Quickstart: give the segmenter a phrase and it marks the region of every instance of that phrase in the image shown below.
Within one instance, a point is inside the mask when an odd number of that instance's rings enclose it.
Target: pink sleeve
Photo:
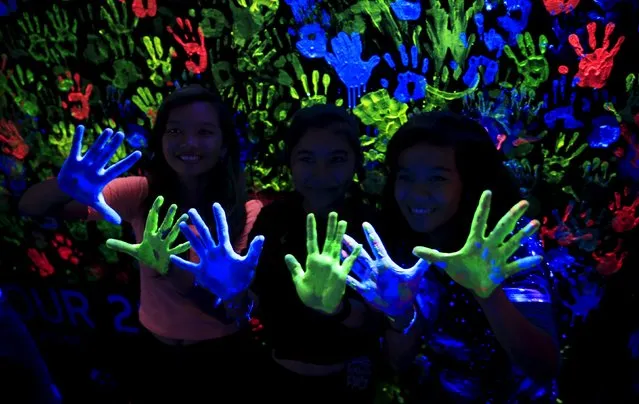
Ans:
[[[105,202],[121,216],[122,220],[130,223],[132,219],[139,215],[139,210],[148,193],[148,182],[146,177],[136,176],[129,176],[115,179],[106,185],[103,191]],[[103,219],[101,214],[89,206],[87,220],[99,220]]]
[[[248,236],[251,231],[259,213],[264,205],[261,201],[257,200],[250,200],[245,204],[246,214],[246,221],[245,226],[241,234],[238,239],[234,245],[234,250],[239,253],[245,250],[248,246]]]

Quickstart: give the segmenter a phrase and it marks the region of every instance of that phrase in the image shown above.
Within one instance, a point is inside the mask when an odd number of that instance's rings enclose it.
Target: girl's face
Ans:
[[[197,176],[207,173],[218,163],[219,159],[224,157],[226,150],[223,146],[223,137],[219,122],[219,118],[216,109],[210,102],[195,102],[190,104],[174,108],[170,111],[162,141],[163,154],[168,164],[179,176],[188,177]]]
[[[314,128],[308,129],[293,149],[291,155],[291,167],[293,180],[295,188],[304,198],[305,207],[312,212],[323,212],[344,197],[353,179],[356,159],[352,149],[343,135],[334,132],[335,126],[330,126],[322,129]]]
[[[462,194],[462,183],[456,166],[454,150],[450,147],[442,147],[432,146],[426,143],[420,143],[403,151],[399,157],[399,163],[394,192],[397,203],[401,212],[413,230],[422,233],[429,233],[450,220],[458,210]]]

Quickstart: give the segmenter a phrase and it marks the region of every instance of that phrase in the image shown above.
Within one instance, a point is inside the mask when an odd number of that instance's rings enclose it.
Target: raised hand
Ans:
[[[337,213],[331,212],[328,218],[326,238],[322,252],[320,254],[317,239],[316,222],[313,214],[307,215],[307,254],[305,270],[294,256],[289,254],[285,256],[285,261],[290,271],[300,300],[308,307],[329,314],[333,314],[338,311],[346,286],[346,278],[351,270],[355,261],[361,250],[361,245],[354,247],[352,253],[340,264],[341,245],[344,237],[347,225],[346,221],[337,221],[338,217]]]
[[[124,140],[125,136],[122,132],[113,133],[111,129],[104,130],[98,139],[87,151],[84,156],[81,156],[82,139],[85,129],[83,125],[79,125],[75,131],[70,154],[63,164],[57,178],[61,190],[66,193],[77,201],[93,208],[97,211],[108,221],[115,224],[121,224],[121,217],[105,202],[102,190],[107,184],[127,171],[141,158],[141,151],[136,151],[107,169],[105,167]]]
[[[353,272],[358,276],[358,280],[349,275],[346,280],[347,284],[361,294],[368,303],[391,317],[401,315],[412,309],[414,300],[417,294],[421,280],[425,271],[429,268],[430,264],[426,261],[420,259],[413,267],[405,269],[394,263],[388,254],[381,240],[372,225],[365,222],[362,226],[375,259],[371,258],[365,250],[361,251],[353,267]],[[359,244],[351,237],[345,234],[343,243],[346,251],[342,250],[342,256],[348,257],[348,251],[353,251]]]
[[[256,236],[251,242],[247,255],[243,257],[234,251],[231,242],[225,212],[219,203],[214,203],[213,210],[217,233],[217,244],[213,238],[209,230],[196,209],[190,209],[188,214],[195,227],[197,234],[184,223],[180,223],[180,228],[199,258],[200,263],[194,263],[172,255],[170,260],[175,267],[192,273],[195,277],[195,282],[200,286],[206,289],[223,301],[227,301],[248,289],[255,275],[255,271],[264,242],[264,236]]]
[[[177,205],[173,204],[169,207],[168,211],[160,227],[158,228],[159,211],[164,201],[163,196],[158,196],[154,202],[152,207],[148,214],[142,242],[138,244],[130,244],[120,240],[112,239],[108,239],[106,243],[107,247],[117,251],[125,253],[133,257],[141,263],[155,270],[160,274],[164,275],[168,273],[171,254],[180,254],[190,249],[190,243],[186,242],[172,248],[170,247],[176,240],[180,233],[180,229],[179,225],[188,219],[188,215],[184,214],[174,223],[174,219],[177,209]]]
[[[468,238],[462,249],[454,253],[441,253],[435,250],[424,247],[415,247],[413,253],[418,257],[431,262],[443,269],[454,281],[473,292],[481,298],[487,298],[507,278],[524,270],[532,268],[540,264],[542,256],[528,256],[508,264],[508,260],[520,247],[521,241],[535,233],[540,228],[540,223],[534,220],[506,241],[507,237],[512,233],[519,219],[523,216],[529,205],[527,201],[521,201],[512,208],[498,223],[495,228],[486,238],[485,234],[490,209],[491,191],[484,191],[476,211]]]

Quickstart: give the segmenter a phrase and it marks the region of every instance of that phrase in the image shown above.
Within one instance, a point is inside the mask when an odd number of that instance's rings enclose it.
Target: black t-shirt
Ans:
[[[285,254],[292,254],[303,266],[306,259],[306,218],[301,199],[298,195],[293,194],[281,201],[277,201],[262,209],[249,236],[250,240],[256,235],[265,235],[265,244],[261,255],[252,289],[259,297],[260,307],[259,311],[267,339],[273,349],[276,358],[293,360],[321,365],[340,363],[363,356],[373,357],[379,349],[379,338],[381,334],[379,315],[370,311],[370,325],[361,329],[351,329],[342,324],[340,315],[326,316],[304,305],[298,296],[289,271],[284,260]],[[347,233],[365,246],[365,240],[361,226],[363,221],[374,222],[375,216],[374,210],[351,199],[344,204],[344,209],[338,211],[339,219],[348,221]],[[322,248],[326,230],[326,219],[316,218],[317,223],[318,245]],[[362,298],[354,291],[347,287],[345,298],[363,302]]]

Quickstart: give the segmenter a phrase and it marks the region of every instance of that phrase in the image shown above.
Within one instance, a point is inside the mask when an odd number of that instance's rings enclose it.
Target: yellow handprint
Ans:
[[[171,57],[175,52],[174,48],[170,47],[167,53],[166,59],[164,59],[164,51],[160,37],[153,37],[145,36],[142,38],[144,46],[148,53],[148,57],[146,60],[147,65],[152,72],[150,79],[153,84],[158,87],[163,87],[170,78],[171,68]]]
[[[575,149],[575,144],[581,135],[577,132],[573,133],[566,146],[566,134],[562,131],[556,140],[554,151],[543,148],[542,151],[544,157],[543,172],[547,181],[552,184],[559,184],[563,179],[565,175],[565,171],[569,166],[571,161],[585,151],[588,146],[588,143],[582,143],[579,147]],[[563,156],[559,153],[572,153],[568,156]]]
[[[270,112],[273,107],[277,90],[274,85],[260,82],[255,87],[249,84],[246,87],[246,101],[242,100],[238,102],[237,109],[248,114],[247,118],[251,131],[248,139],[253,143],[259,143],[259,134],[263,134],[266,139],[271,138],[275,132],[275,126],[272,120],[280,121],[285,120],[288,113],[285,105],[280,104],[274,110],[272,116]]]
[[[386,145],[391,136],[398,130],[401,125],[407,122],[407,117],[408,105],[400,102],[390,96],[386,89],[381,89],[374,92],[368,93],[361,98],[359,103],[353,112],[365,125],[372,125],[379,131],[379,135],[373,138],[364,136],[362,139],[362,146],[368,146],[374,144],[377,151],[384,153],[386,149]]]
[[[159,91],[154,97],[148,87],[142,87],[137,89],[137,94],[132,96],[132,101],[141,111],[145,113],[147,117],[150,121],[152,126],[154,126],[157,115],[157,111],[163,100],[163,95]]]

